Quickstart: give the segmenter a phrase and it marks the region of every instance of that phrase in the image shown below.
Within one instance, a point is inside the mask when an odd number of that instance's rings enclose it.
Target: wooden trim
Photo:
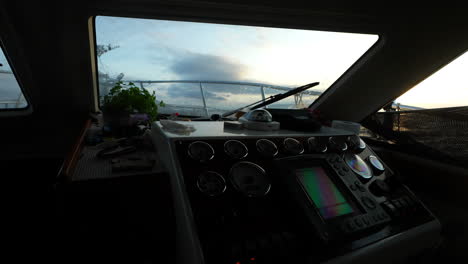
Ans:
[[[83,144],[86,134],[92,123],[90,119],[87,119],[77,139],[72,148],[66,157],[59,172],[57,177],[59,180],[62,179],[66,180],[71,181],[74,170],[77,162],[80,156],[81,152],[83,148]]]

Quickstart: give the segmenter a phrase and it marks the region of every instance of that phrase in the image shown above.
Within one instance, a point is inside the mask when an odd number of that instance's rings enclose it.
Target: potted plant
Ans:
[[[146,121],[154,122],[157,118],[158,110],[158,106],[165,106],[162,101],[158,104],[156,101],[156,96],[154,90],[151,94],[147,89],[138,87],[132,82],[125,83],[119,80],[111,89],[108,94],[103,97],[101,109],[103,113],[104,124],[115,130],[124,127],[132,125],[133,121],[131,117],[133,115],[145,116]]]

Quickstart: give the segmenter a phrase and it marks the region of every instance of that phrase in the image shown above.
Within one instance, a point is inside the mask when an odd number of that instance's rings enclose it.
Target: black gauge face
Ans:
[[[264,169],[258,165],[250,162],[243,161],[237,163],[231,168],[229,176],[230,179],[234,188],[241,193],[249,197],[258,197],[266,195],[270,191],[271,185],[269,178],[268,178]]]
[[[308,143],[310,153],[311,152],[325,153],[327,150],[327,146],[326,141],[322,140],[324,139],[320,137],[309,137],[307,141]]]
[[[303,153],[304,152],[304,148],[301,142],[293,138],[286,138],[283,142],[284,147],[286,151],[287,152],[294,155],[298,155]]]
[[[204,194],[210,196],[217,196],[225,192],[226,188],[226,182],[224,178],[219,174],[215,172],[211,171],[206,171],[199,175],[199,176],[196,183],[199,190]]]
[[[363,178],[366,179],[370,179],[372,176],[372,172],[368,165],[367,164],[362,158],[355,154],[351,154],[349,153],[345,155],[345,161],[348,166],[357,174]]]
[[[371,156],[368,157],[368,160],[372,167],[375,174],[379,174],[383,173],[385,169],[383,165],[380,161],[376,156],[371,155]]]
[[[329,140],[330,149],[334,151],[341,152],[347,151],[348,147],[344,139],[336,137],[330,137]]]
[[[230,140],[225,142],[224,146],[224,150],[226,154],[232,158],[236,159],[240,159],[245,158],[248,154],[248,148],[241,142],[237,140]]]
[[[214,155],[214,150],[211,145],[205,142],[201,141],[195,141],[188,146],[188,155],[193,159],[201,162],[205,162],[210,160],[213,159]]]
[[[256,146],[257,150],[262,156],[269,157],[275,157],[278,153],[278,149],[275,143],[267,139],[259,139],[258,141],[257,139]]]

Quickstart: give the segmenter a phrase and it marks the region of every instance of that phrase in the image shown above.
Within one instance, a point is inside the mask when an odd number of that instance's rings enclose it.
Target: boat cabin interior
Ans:
[[[4,214],[7,247],[12,249],[16,262],[37,261],[64,263],[192,263],[196,264],[295,263],[468,263],[468,240],[468,20],[466,7],[419,6],[418,10],[389,4],[358,6],[351,4],[301,2],[185,0],[179,1],[138,0],[91,0],[52,1],[0,0],[0,164],[7,196]]]

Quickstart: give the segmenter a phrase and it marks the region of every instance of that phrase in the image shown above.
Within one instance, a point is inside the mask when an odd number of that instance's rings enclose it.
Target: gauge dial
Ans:
[[[199,175],[199,176],[196,183],[199,190],[204,194],[210,196],[217,196],[225,192],[226,188],[226,182],[223,176],[213,171],[206,171]]]
[[[301,142],[293,138],[286,138],[283,142],[284,147],[287,153],[288,152],[290,154],[297,155],[301,154],[304,152],[304,148]]]
[[[331,150],[341,153],[346,151],[348,148],[347,143],[346,145],[345,139],[337,137],[330,137],[329,140],[329,145]]]
[[[201,162],[205,162],[210,160],[213,159],[215,153],[213,147],[209,144],[205,142],[201,141],[195,141],[188,146],[188,155],[193,159]]]
[[[257,139],[256,145],[257,151],[262,155],[266,157],[270,157],[271,158],[275,157],[278,153],[278,149],[275,143],[267,139],[259,139],[258,141]]]
[[[229,173],[229,177],[235,189],[245,195],[249,197],[258,197],[266,195],[270,191],[271,185],[269,178],[268,178],[264,169],[258,165],[250,162],[243,161],[238,163],[234,164]]]
[[[351,149],[356,153],[360,153],[365,150],[366,146],[366,144],[359,136],[355,135],[349,137],[348,142]]]
[[[224,143],[224,150],[226,154],[232,158],[236,159],[240,159],[245,158],[248,154],[248,148],[241,142],[237,140],[229,140]]]
[[[349,153],[345,155],[345,161],[348,166],[357,174],[363,178],[366,179],[370,179],[372,176],[372,172],[368,165],[367,164],[362,158],[355,154],[351,154]]]
[[[325,153],[327,150],[327,145],[325,140],[323,140],[327,138],[319,137],[311,137],[307,139],[308,144],[310,153],[311,152]]]
[[[371,165],[371,166],[373,170],[374,174],[378,175],[384,172],[385,170],[384,166],[383,165],[379,159],[375,156],[374,155],[370,155],[367,160],[368,160]]]

